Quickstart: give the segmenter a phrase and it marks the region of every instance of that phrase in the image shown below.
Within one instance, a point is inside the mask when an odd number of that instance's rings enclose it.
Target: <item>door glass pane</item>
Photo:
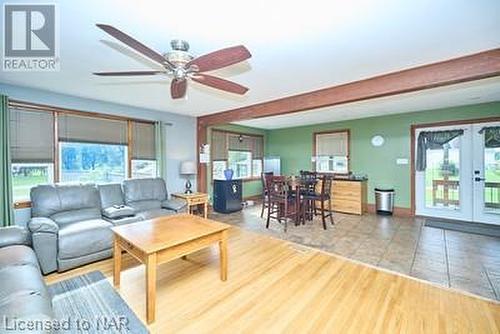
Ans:
[[[459,178],[460,156],[460,136],[442,146],[444,147],[437,149],[427,149],[427,167],[425,173],[425,205],[429,208],[441,208],[458,209],[460,204],[459,199]]]
[[[484,207],[486,212],[500,214],[500,147],[493,147],[489,148],[485,148],[484,161],[484,173],[485,177],[484,196]]]

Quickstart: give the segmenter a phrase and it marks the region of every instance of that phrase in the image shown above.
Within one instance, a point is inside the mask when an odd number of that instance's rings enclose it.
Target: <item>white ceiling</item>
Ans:
[[[60,29],[61,71],[56,73],[12,72],[0,72],[0,82],[43,89],[72,95],[195,116],[208,114],[331,86],[394,71],[500,47],[500,0],[423,0],[419,1],[319,0],[300,1],[284,0],[258,0],[248,1],[226,0],[198,1],[76,0],[54,1],[59,4]],[[95,71],[155,69],[154,64],[131,51],[96,27],[95,23],[107,23],[123,30],[159,52],[168,51],[170,39],[179,38],[189,40],[193,54],[200,55],[217,49],[243,43],[254,54],[250,61],[213,73],[250,87],[250,91],[243,97],[221,92],[192,83],[185,99],[174,101],[169,97],[168,78],[103,78],[90,75]]]
[[[321,108],[309,111],[279,116],[261,118],[234,123],[264,129],[274,129],[291,127],[370,117],[419,111],[496,101],[500,101],[500,77],[496,77],[472,82],[437,88],[394,96],[379,98],[331,107]]]

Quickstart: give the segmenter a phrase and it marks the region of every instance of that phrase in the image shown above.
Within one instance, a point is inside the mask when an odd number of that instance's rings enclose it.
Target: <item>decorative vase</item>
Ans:
[[[224,171],[224,175],[227,181],[228,180],[232,180],[233,174],[234,173],[232,169],[227,169],[225,170]]]

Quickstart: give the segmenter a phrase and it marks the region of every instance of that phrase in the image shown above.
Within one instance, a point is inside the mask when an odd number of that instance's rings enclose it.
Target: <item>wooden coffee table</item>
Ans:
[[[225,282],[227,278],[227,231],[230,225],[188,214],[173,215],[121,226],[113,227],[114,237],[114,285],[118,288],[120,284],[121,256],[122,249],[146,265],[146,306],[147,322],[151,323],[155,320],[156,280],[157,266],[177,258],[183,257],[193,252],[209,246],[215,243],[219,243],[220,255],[220,279]]]

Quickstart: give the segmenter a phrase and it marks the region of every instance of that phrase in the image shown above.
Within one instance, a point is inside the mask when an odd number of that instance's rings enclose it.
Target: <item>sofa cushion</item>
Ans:
[[[114,226],[111,223],[101,219],[94,219],[92,220],[83,221],[65,225],[60,228],[58,235],[58,258],[63,259],[78,257],[109,249],[112,245],[113,235],[110,227]]]
[[[152,209],[154,210],[149,210],[140,212],[137,214],[141,219],[146,220],[155,218],[163,216],[175,214],[176,212],[171,210],[165,209]]]
[[[161,201],[153,200],[142,200],[144,201],[140,201],[130,202],[128,205],[133,208],[134,208],[136,212],[151,210],[160,209],[161,207]]]
[[[121,184],[106,184],[102,185],[97,185],[100,194],[101,206],[105,208],[111,207],[115,205],[120,205],[124,204],[123,194]]]
[[[0,305],[25,294],[38,294],[46,298],[51,298],[47,290],[38,268],[31,265],[13,265],[11,266],[0,267],[0,280],[2,283],[0,286]]]
[[[32,217],[49,217],[61,212],[85,209],[92,208],[97,210],[99,216],[101,207],[99,193],[97,189],[94,185],[89,184],[85,185],[40,185],[32,188],[30,193],[32,205]]]
[[[162,208],[163,208],[171,210],[178,212],[184,210],[187,206],[187,204],[185,200],[177,199],[169,199],[171,200],[166,200],[161,202]]]
[[[132,202],[150,200],[161,201],[166,200],[168,196],[166,188],[165,181],[161,178],[148,178],[144,179],[131,179],[123,181],[123,188],[125,203],[128,204]]]
[[[102,209],[102,213],[104,217],[112,219],[123,218],[123,217],[132,216],[135,214],[135,209],[129,206],[125,206],[123,205],[121,206],[114,206]]]
[[[54,221],[59,225],[61,225],[87,220],[97,219],[101,218],[101,210],[96,207],[94,208],[85,208],[66,211],[60,212],[50,216],[50,218]]]
[[[26,290],[8,296],[10,297],[0,301],[0,313],[2,316],[2,321],[0,321],[0,333],[16,333],[45,334],[53,333],[50,329],[46,328],[35,329],[27,331],[16,331],[11,328],[13,321],[51,321],[54,317],[51,298],[43,296],[37,292]]]
[[[0,252],[0,268],[11,266],[17,266],[30,265],[34,267],[39,271],[39,266],[37,258],[33,250],[29,247],[21,245],[15,245],[2,248]]]
[[[51,298],[41,276],[37,261],[33,251],[29,247],[18,245],[2,248],[0,252],[0,295],[0,313],[2,316],[0,323],[0,333],[12,332],[12,329],[8,330],[10,322],[22,320],[51,320],[54,316],[52,307]],[[41,331],[28,331],[31,333],[48,333],[49,331],[39,330]]]
[[[3,227],[0,233],[0,248],[7,246],[16,245],[28,245],[30,242],[30,235],[28,229],[18,226],[9,226],[7,227]]]

